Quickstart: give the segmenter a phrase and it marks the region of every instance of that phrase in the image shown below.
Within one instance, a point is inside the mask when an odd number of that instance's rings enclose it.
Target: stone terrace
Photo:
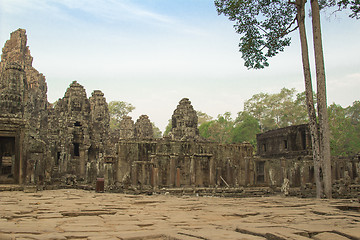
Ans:
[[[148,196],[107,193],[97,193],[83,190],[65,189],[28,193],[16,191],[6,191],[0,192],[0,239],[153,239],[186,239],[190,240],[203,239],[338,239],[360,239],[360,203],[349,200],[329,200],[303,199],[279,196],[251,198],[231,198],[159,195]]]

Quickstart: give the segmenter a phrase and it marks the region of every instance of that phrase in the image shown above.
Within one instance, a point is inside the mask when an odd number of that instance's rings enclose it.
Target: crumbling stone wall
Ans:
[[[192,107],[191,103],[188,99],[184,98],[180,102],[172,117],[173,121],[173,126],[171,132],[172,139],[168,138],[157,140],[135,140],[129,141],[123,140],[118,143],[118,154],[116,164],[117,175],[115,181],[127,185],[161,187],[204,186],[208,187],[213,186],[243,186],[253,184],[253,173],[250,158],[251,160],[253,148],[250,144],[241,144],[225,145],[207,142],[201,139],[198,134],[196,111]]]
[[[314,165],[312,157],[312,150],[309,130],[307,124],[302,124],[269,131],[257,135],[257,155],[254,159],[255,175],[255,184],[260,185],[281,186],[284,182],[288,180],[291,187],[314,187]],[[332,181],[334,183],[340,180],[344,182],[347,177],[349,183],[358,184],[360,158],[352,157],[341,158],[334,156],[332,158]]]
[[[294,155],[308,155],[311,150],[311,138],[307,123],[302,125],[291,126],[287,127],[273,130],[263,133],[257,134],[257,155],[266,157],[275,156],[280,156],[287,155],[285,156]]]

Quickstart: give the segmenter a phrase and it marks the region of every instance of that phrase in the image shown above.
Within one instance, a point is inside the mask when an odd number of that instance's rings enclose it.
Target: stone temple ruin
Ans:
[[[11,34],[2,51],[0,66],[0,183],[34,184],[39,185],[68,184],[81,184],[94,185],[98,178],[103,178],[107,187],[116,186],[134,186],[158,188],[163,187],[231,187],[254,186],[281,186],[284,178],[290,179],[290,185],[295,187],[313,183],[313,172],[308,129],[306,125],[294,126],[257,135],[258,145],[257,155],[253,157],[253,147],[248,143],[225,145],[204,140],[199,135],[197,115],[188,98],[182,99],[172,115],[172,128],[169,136],[159,139],[154,139],[152,125],[148,117],[143,115],[135,122],[129,117],[124,117],[117,132],[111,132],[109,128],[110,115],[104,94],[99,90],[95,90],[88,99],[85,90],[77,81],[72,82],[62,98],[52,105],[47,100],[47,88],[45,77],[33,67],[25,30],[19,29]],[[359,177],[359,157],[355,157],[351,160],[334,161],[334,181],[348,176],[353,181]]]

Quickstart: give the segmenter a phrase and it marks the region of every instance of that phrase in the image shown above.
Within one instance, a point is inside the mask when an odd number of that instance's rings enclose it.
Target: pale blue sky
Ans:
[[[261,92],[278,93],[282,87],[295,88],[299,91],[304,91],[298,32],[293,33],[293,45],[276,57],[270,60],[270,67],[264,70],[247,70],[238,51],[238,36],[232,27],[233,23],[224,16],[218,16],[212,0],[42,0],[0,0],[0,43],[2,47],[12,32],[19,28],[26,29],[31,53],[34,58],[33,66],[46,76],[48,87],[48,100],[53,102],[62,97],[71,82],[75,79],[87,89],[88,98],[93,90],[98,89],[103,91],[108,101],[119,100],[132,103],[137,109],[131,114],[135,122],[139,115],[146,114],[163,131],[179,101],[184,97],[188,97],[196,110],[202,111],[214,117],[227,111],[235,114],[243,109],[243,103],[254,94]],[[335,16],[325,13],[322,22],[327,79],[328,103],[334,102],[346,106],[359,99],[360,81],[360,21],[348,18],[346,14],[339,14]],[[308,38],[311,40],[311,30]]]

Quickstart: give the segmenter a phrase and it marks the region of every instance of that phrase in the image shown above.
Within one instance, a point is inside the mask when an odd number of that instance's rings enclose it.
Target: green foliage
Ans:
[[[201,124],[212,120],[213,118],[207,114],[203,112],[199,111],[197,111],[198,122],[198,126],[202,125]]]
[[[122,118],[127,115],[135,109],[135,107],[131,104],[126,102],[120,101],[111,101],[108,106],[109,110],[110,118],[110,129],[115,129],[119,128],[119,124]]]
[[[291,38],[285,36],[298,27],[295,23],[296,17],[296,6],[293,4],[289,4],[289,0],[258,0],[254,1],[246,0],[215,0],[215,5],[219,15],[223,14],[228,17],[231,21],[235,21],[234,27],[237,33],[241,34],[239,46],[239,50],[242,54],[242,58],[246,61],[244,65],[248,68],[260,69],[269,65],[268,58],[274,56],[281,51],[283,51],[285,47],[290,45]]]
[[[355,101],[351,107],[344,108],[334,103],[328,107],[329,123],[331,137],[330,141],[331,149],[331,154],[337,156],[346,156],[354,154],[360,152],[360,101]]]
[[[349,16],[349,17],[353,18],[360,19],[360,1],[358,0],[321,0],[320,3],[321,8],[337,6],[335,7],[339,8],[335,11],[340,11],[346,9],[350,9],[351,13]]]
[[[261,131],[267,131],[273,129],[285,127],[287,126],[305,123],[308,121],[308,116],[306,108],[305,99],[305,93],[296,94],[296,99],[295,96],[296,91],[294,88],[292,89],[283,88],[279,93],[270,94],[264,93],[255,94],[248,100],[244,104],[244,112],[246,112],[255,118],[260,123]]]
[[[239,112],[237,117],[235,121],[236,123],[235,127],[234,127],[232,135],[233,141],[235,143],[247,142],[251,143],[255,148],[256,146],[256,134],[260,133],[260,127],[259,122],[256,118],[252,116],[247,112]]]
[[[256,94],[244,103],[244,111],[239,112],[237,118],[233,120],[229,111],[219,116],[214,120],[204,121],[199,127],[200,136],[211,141],[223,143],[236,143],[249,142],[256,148],[256,135],[262,131],[294,125],[306,123],[308,119],[305,102],[305,92],[298,93],[293,89],[288,89],[284,88],[278,93],[273,94],[263,93]],[[360,152],[360,101],[355,101],[352,106],[344,108],[339,105],[333,104],[328,107],[330,131],[331,135],[331,153],[335,156],[347,156]]]
[[[199,128],[199,132],[202,137],[214,142],[224,143],[224,144],[228,143],[232,143],[232,139],[231,134],[232,131],[234,126],[234,122],[231,117],[231,112],[227,112],[222,115],[218,115],[218,119],[203,123]]]
[[[160,129],[156,126],[154,122],[152,122],[153,132],[153,137],[156,138],[160,138],[162,137],[162,133]]]
[[[168,125],[166,127],[164,132],[164,136],[168,136],[172,128],[172,119],[169,119],[168,121]]]
[[[232,143],[236,143],[249,142],[256,146],[256,134],[260,132],[259,122],[252,116],[248,113],[244,112],[239,113],[235,121],[231,117],[231,112],[227,112],[221,115],[218,115],[217,119],[202,123],[199,128],[200,136],[211,141],[226,144]]]

